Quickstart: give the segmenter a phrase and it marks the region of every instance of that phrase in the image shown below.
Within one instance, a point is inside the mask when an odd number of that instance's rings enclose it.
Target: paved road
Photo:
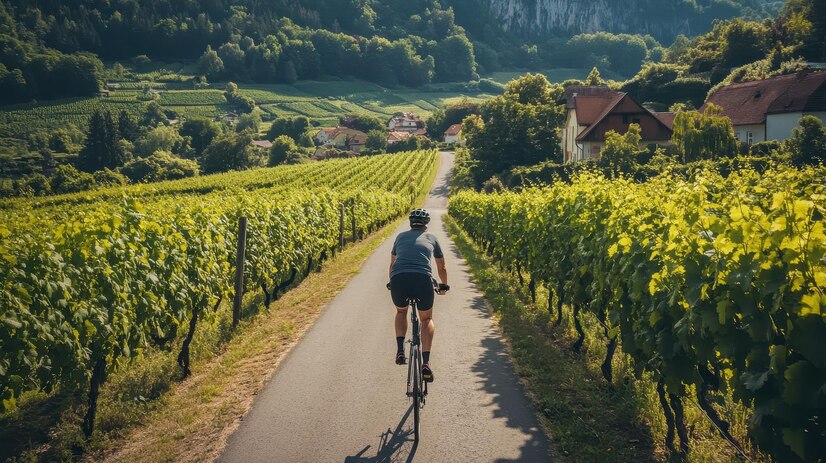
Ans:
[[[453,163],[453,153],[442,153],[441,168],[425,205],[433,217],[428,231],[435,233],[445,251],[451,291],[445,296],[437,296],[434,312],[436,332],[431,360],[436,377],[422,415],[422,437],[419,445],[413,445],[411,408],[405,392],[406,367],[395,366],[394,310],[385,286],[392,238],[382,244],[344,290],[331,303],[257,396],[252,408],[231,438],[219,461],[224,463],[275,462],[465,462],[550,461],[548,442],[503,349],[503,343],[486,312],[484,302],[465,265],[443,227],[441,216],[446,213],[448,177]]]

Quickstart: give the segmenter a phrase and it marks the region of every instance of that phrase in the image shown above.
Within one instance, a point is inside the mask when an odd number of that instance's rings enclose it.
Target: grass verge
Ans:
[[[512,347],[511,352],[516,369],[530,393],[556,449],[558,462],[607,462],[679,461],[676,456],[669,456],[665,448],[666,427],[653,382],[649,376],[635,377],[632,366],[619,349],[614,359],[614,381],[611,385],[603,379],[600,369],[606,350],[605,343],[599,324],[583,315],[586,337],[582,352],[576,354],[570,347],[577,338],[569,308],[565,308],[563,325],[554,327],[547,306],[548,291],[540,285],[537,289],[537,305],[531,302],[527,287],[521,286],[516,275],[500,268],[496,262],[475,245],[469,237],[449,216],[446,220],[448,230],[461,254],[466,260],[481,289],[492,306],[504,335]],[[735,451],[716,434],[699,410],[686,401],[686,421],[692,445],[685,462],[726,462],[741,461]],[[731,422],[734,436],[745,437],[748,418],[747,410],[727,399],[718,410]],[[747,448],[753,462],[768,462],[767,458]]]

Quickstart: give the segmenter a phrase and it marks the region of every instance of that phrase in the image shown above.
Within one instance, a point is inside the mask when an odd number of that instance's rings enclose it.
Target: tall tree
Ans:
[[[107,111],[96,110],[90,118],[89,129],[85,143],[78,157],[79,168],[88,172],[92,172],[106,168],[112,169],[122,166],[126,160],[125,152],[119,142],[120,137],[115,126],[111,112]]]
[[[133,142],[137,139],[140,133],[140,129],[135,120],[126,110],[121,110],[118,117],[118,133],[120,138]]]
[[[674,120],[672,140],[684,163],[705,159],[714,159],[733,156],[736,152],[737,143],[732,124],[729,118],[721,115],[720,108],[710,103],[705,112],[701,114],[697,111],[687,111],[678,113]]]
[[[793,130],[793,136],[787,142],[792,155],[792,162],[797,165],[809,165],[822,164],[826,162],[826,129],[820,119],[812,115],[808,115],[801,118],[799,122],[799,126]]]

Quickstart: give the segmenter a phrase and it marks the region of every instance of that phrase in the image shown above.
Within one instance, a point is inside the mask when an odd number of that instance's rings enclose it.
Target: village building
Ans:
[[[413,113],[409,112],[404,113],[400,113],[394,114],[388,122],[388,129],[391,131],[400,131],[411,132],[424,131],[426,123]]]
[[[462,130],[462,124],[452,124],[444,133],[444,142],[450,144],[459,143]]]
[[[389,131],[386,141],[387,145],[392,145],[399,142],[407,140],[411,136],[411,132],[395,131]]]
[[[814,115],[826,123],[826,72],[810,70],[792,74],[774,77],[763,80],[733,84],[719,88],[710,95],[706,103],[700,110],[704,111],[708,104],[714,104],[722,109],[722,114],[731,119],[738,141],[749,144],[771,140],[784,140],[790,138],[801,117],[805,115]]]
[[[572,86],[567,89],[562,97],[566,108],[566,120],[561,139],[565,163],[598,158],[605,144],[605,135],[612,130],[622,134],[626,132],[630,124],[637,124],[641,127],[642,146],[653,145],[666,145],[670,143],[674,117],[674,113],[656,113],[646,108],[637,102],[626,93],[616,92],[605,86]]]
[[[353,151],[359,153],[365,148],[367,137],[367,133],[353,129],[339,126],[335,128],[323,128],[317,132],[314,138],[320,145],[332,146],[338,149]]]
[[[330,141],[336,132],[338,128],[322,128],[315,134],[314,138],[317,143],[321,145],[329,144]]]
[[[272,147],[272,142],[268,140],[254,140],[251,142],[251,146],[255,149],[260,151],[269,152],[269,151]]]

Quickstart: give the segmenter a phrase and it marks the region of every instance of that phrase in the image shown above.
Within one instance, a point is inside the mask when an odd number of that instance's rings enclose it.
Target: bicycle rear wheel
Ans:
[[[414,350],[414,357],[410,359],[413,364],[413,391],[414,423],[414,438],[415,442],[418,442],[420,437],[421,419],[420,414],[422,394],[421,383],[421,366],[420,354],[418,350]]]

